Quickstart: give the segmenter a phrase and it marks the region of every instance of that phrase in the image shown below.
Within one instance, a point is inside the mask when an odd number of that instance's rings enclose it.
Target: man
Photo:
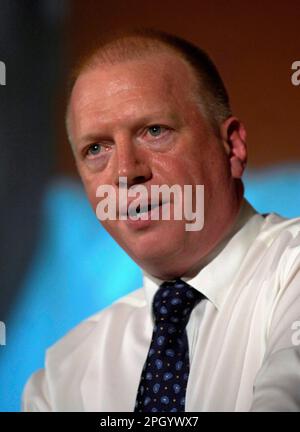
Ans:
[[[275,214],[261,216],[243,198],[242,176],[246,162],[245,129],[241,122],[231,114],[227,93],[219,75],[209,58],[199,49],[179,38],[155,31],[140,31],[110,40],[98,47],[77,71],[72,88],[67,115],[67,127],[76,162],[89,199],[96,213],[99,200],[98,186],[108,185],[118,192],[125,189],[126,194],[143,185],[151,197],[152,186],[159,185],[191,186],[195,200],[197,185],[204,185],[204,226],[198,230],[186,230],[186,217],[177,220],[174,216],[177,205],[172,197],[169,202],[159,201],[159,220],[133,220],[120,217],[129,215],[130,198],[124,214],[121,202],[117,202],[117,218],[102,220],[103,226],[144,271],[144,287],[120,299],[110,307],[83,322],[48,351],[45,370],[35,373],[25,388],[23,406],[27,411],[132,411],[143,412],[300,410],[300,354],[296,323],[300,316],[300,220],[286,220]],[[154,210],[143,203],[135,214],[153,215]],[[169,221],[161,218],[165,204],[170,206],[172,216]]]

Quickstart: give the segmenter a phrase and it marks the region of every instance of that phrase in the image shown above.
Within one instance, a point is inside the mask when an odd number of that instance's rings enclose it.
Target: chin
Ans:
[[[107,231],[111,234],[114,239],[126,252],[133,260],[143,267],[141,263],[146,262],[157,263],[158,265],[163,261],[171,259],[180,253],[180,251],[187,240],[187,234],[184,229],[184,225],[178,225],[176,220],[174,224],[169,221],[162,221],[167,223],[161,223],[152,228],[133,232],[128,232],[128,230],[123,228],[119,230],[111,229],[111,230],[106,227]]]
[[[165,263],[171,261],[173,256],[174,258],[178,253],[182,244],[182,243],[178,241],[174,242],[174,238],[170,239],[164,237],[164,238],[159,241],[156,239],[144,241],[142,240],[138,241],[133,245],[124,248],[134,261],[138,263],[143,268],[147,266],[147,264],[152,266],[159,267]]]

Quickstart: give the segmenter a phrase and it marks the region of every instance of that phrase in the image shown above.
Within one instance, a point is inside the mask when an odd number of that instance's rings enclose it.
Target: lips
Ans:
[[[148,213],[157,209],[163,205],[164,204],[166,204],[166,202],[162,202],[161,198],[158,203],[156,201],[152,203],[150,202],[152,201],[142,202],[137,205],[136,199],[131,199],[131,200],[127,202],[127,207],[123,205],[119,202],[119,215],[121,219],[125,219]]]
[[[127,211],[127,216],[130,217],[149,212],[155,209],[161,205],[161,203],[155,204],[148,203],[144,203],[137,206],[136,208],[134,205],[132,209],[130,205],[129,204]]]

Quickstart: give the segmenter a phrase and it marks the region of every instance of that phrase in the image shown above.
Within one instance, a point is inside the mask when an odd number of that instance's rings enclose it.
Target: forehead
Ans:
[[[77,80],[73,89],[70,102],[70,113],[72,124],[81,123],[83,118],[88,118],[92,121],[94,116],[101,120],[112,113],[122,115],[131,115],[135,109],[142,111],[162,109],[170,105],[179,107],[183,104],[194,99],[196,88],[196,79],[189,65],[183,60],[175,55],[168,53],[150,54],[138,60],[132,60],[114,64],[100,64],[82,73]]]

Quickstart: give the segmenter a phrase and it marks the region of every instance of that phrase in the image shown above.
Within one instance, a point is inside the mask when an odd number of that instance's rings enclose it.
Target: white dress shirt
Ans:
[[[210,256],[208,261],[195,277],[183,279],[208,298],[199,303],[192,312],[187,328],[190,358],[190,372],[186,395],[186,411],[300,411],[300,219],[285,219],[274,213],[262,216],[244,201],[236,223],[230,234]],[[124,296],[109,307],[81,323],[47,351],[45,369],[36,372],[27,383],[23,395],[23,411],[64,411],[133,412],[141,373],[149,349],[153,328],[151,305],[154,294],[162,281],[144,273],[144,287]]]

